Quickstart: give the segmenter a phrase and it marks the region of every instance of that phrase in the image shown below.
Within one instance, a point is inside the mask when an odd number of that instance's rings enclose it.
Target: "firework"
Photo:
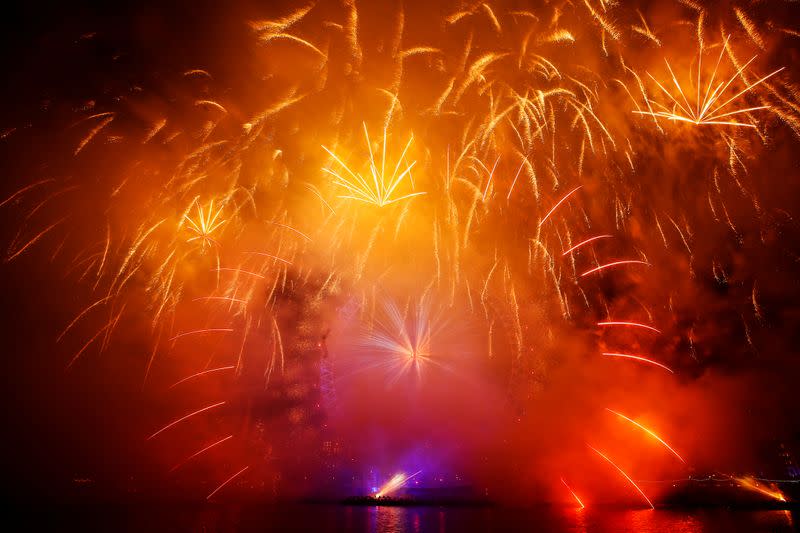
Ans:
[[[197,200],[194,204],[195,208],[195,214],[193,218],[188,213],[184,215],[181,224],[185,222],[187,226],[194,235],[187,240],[187,242],[199,241],[202,249],[212,245],[217,244],[217,242],[212,236],[221,226],[225,224],[226,220],[220,218],[222,214],[222,208],[214,209],[214,200],[211,200],[205,209]]]
[[[622,321],[604,321],[602,322],[598,322],[596,325],[606,327],[611,326],[615,326],[632,327],[639,328],[651,331],[660,334],[661,332],[660,330],[652,326],[636,322]]]
[[[29,183],[15,184],[0,205],[17,220],[5,252],[6,261],[34,260],[50,270],[48,282],[81,297],[63,299],[65,321],[54,333],[70,370],[92,353],[128,349],[131,337],[142,343],[142,392],[175,403],[181,418],[153,420],[159,431],[141,437],[167,447],[187,432],[167,430],[185,423],[197,434],[167,466],[184,471],[232,450],[282,447],[282,467],[295,452],[294,438],[319,421],[333,432],[349,412],[323,413],[335,395],[348,361],[369,380],[420,379],[442,369],[436,393],[462,392],[452,377],[462,366],[478,384],[502,391],[521,422],[561,368],[574,368],[575,353],[591,352],[641,365],[659,383],[672,385],[672,368],[643,353],[675,353],[664,346],[688,346],[692,359],[681,360],[686,380],[713,365],[709,319],[691,294],[706,275],[728,290],[742,338],[754,351],[770,315],[764,282],[742,275],[742,255],[760,252],[794,215],[764,192],[763,166],[786,131],[800,135],[800,110],[790,72],[779,68],[756,76],[757,59],[744,51],[756,46],[767,64],[782,57],[772,52],[778,35],[795,36],[779,21],[739,6],[682,2],[675,20],[663,21],[650,11],[611,1],[547,2],[523,12],[502,1],[454,7],[441,17],[401,3],[384,22],[359,2],[297,4],[276,17],[248,22],[256,62],[228,73],[177,64],[164,92],[133,86],[87,103],[66,101],[55,107],[76,110],[66,121],[53,116],[58,141],[34,151]],[[216,471],[209,500],[264,458],[249,451]],[[714,135],[694,135],[685,143],[664,142],[663,120],[695,126],[715,126]],[[630,385],[616,366],[587,388],[590,398]],[[259,405],[277,398],[274,421],[255,408],[244,414],[222,405]],[[682,457],[653,431],[623,414],[605,408],[661,443],[682,462]],[[417,474],[394,476],[375,496],[395,491]],[[596,345],[601,332],[614,336],[615,352]],[[676,66],[698,46],[696,63],[685,69]],[[652,506],[640,488],[604,454],[590,447],[623,475]],[[18,127],[0,133],[7,143],[29,127]],[[649,75],[664,58],[666,76]],[[744,477],[743,487],[771,492]],[[643,389],[642,401],[664,402]],[[452,324],[469,325],[448,336]],[[464,345],[477,354],[466,362]],[[585,505],[561,478],[579,506]],[[748,285],[743,299],[736,283]],[[108,167],[106,180],[93,178]]]
[[[604,454],[588,444],[587,446],[617,470],[636,490],[643,498],[647,503],[652,510],[654,507],[651,501],[641,489],[630,477],[627,473],[626,473],[610,459]]]
[[[647,266],[651,266],[648,262],[639,260],[619,260],[600,265],[594,268],[588,270],[582,273],[581,277],[589,276],[588,275],[602,271],[606,269],[625,265],[638,264]]]
[[[382,313],[378,314],[359,343],[359,347],[371,361],[361,367],[360,371],[381,367],[387,371],[390,384],[398,381],[401,377],[409,375],[419,379],[433,367],[443,367],[443,353],[437,352],[434,343],[436,335],[441,334],[446,325],[445,319],[438,313],[433,312],[426,297],[402,309],[394,300],[388,299],[384,302]]]
[[[334,152],[323,146],[323,148],[340,167],[341,171],[334,170],[329,167],[323,167],[323,171],[333,176],[335,184],[345,189],[348,193],[339,197],[375,205],[381,207],[417,196],[424,195],[426,192],[413,192],[399,196],[394,196],[395,192],[407,177],[409,178],[416,161],[407,162],[405,158],[413,139],[413,135],[407,142],[396,162],[393,169],[387,169],[386,151],[387,147],[387,133],[384,129],[381,147],[380,161],[376,161],[366,124],[363,125],[365,139],[369,154],[369,165],[370,177],[366,178],[346,165]]]
[[[235,479],[245,472],[249,467],[249,465],[243,468],[235,473],[224,481],[210,493],[208,495],[205,500],[211,500],[214,495],[216,494]]]
[[[777,501],[786,502],[786,498],[781,491],[773,488],[769,488],[764,486],[752,477],[745,476],[733,478],[741,487],[764,495]]]
[[[665,365],[658,362],[652,359],[643,356],[630,354],[611,352],[603,352],[602,355],[606,356],[632,360],[641,362],[652,365],[657,366],[666,370],[670,372],[670,373],[674,373],[674,371]]]
[[[612,235],[604,234],[605,235],[600,235],[588,238],[571,247],[563,252],[561,256],[565,256],[570,254],[582,247],[591,243],[598,240],[613,237]]]
[[[675,96],[651,75],[647,73],[660,90],[669,100],[667,105],[654,100],[648,100],[648,108],[652,103],[659,111],[634,111],[634,113],[698,125],[716,125],[757,128],[752,122],[742,122],[735,120],[736,116],[749,114],[755,111],[771,109],[769,105],[745,107],[736,107],[741,98],[784,69],[780,68],[750,83],[746,83],[745,87],[729,97],[724,96],[727,90],[736,79],[744,76],[745,69],[755,60],[755,56],[738,68],[734,74],[726,81],[722,80],[715,85],[722,56],[729,44],[726,37],[704,91],[701,75],[702,61],[702,50],[698,57],[698,65],[696,85],[696,98],[693,106],[688,100],[686,94],[691,92],[684,90],[678,81],[668,61],[664,60],[679,96]]]
[[[171,473],[180,468],[197,457],[212,449],[233,438],[233,435],[229,435],[225,437],[202,448],[185,459],[170,469],[170,473]]]
[[[213,404],[202,408],[192,412],[184,416],[179,418],[163,427],[148,437],[147,440],[150,440],[167,430],[182,422],[191,418],[199,414],[203,413],[221,406],[225,405],[226,401],[221,401]]]
[[[562,477],[561,480],[562,483],[567,489],[578,504],[580,507],[580,509],[584,509],[585,507],[584,503],[581,500],[577,495]]]
[[[169,387],[171,389],[181,384],[194,379],[198,377],[204,376],[212,373],[235,369],[235,366],[223,366],[225,367],[214,368],[198,372],[181,379]]]
[[[606,410],[629,422],[649,435],[658,441],[672,453],[676,457],[685,464],[685,460],[670,446],[660,437],[655,433],[651,430],[637,422],[622,414],[618,412],[608,408]]]
[[[575,193],[581,188],[581,186],[577,186],[564,195],[545,215],[540,221],[538,225],[541,227],[554,212],[566,201]]]
[[[375,498],[382,498],[401,488],[410,480],[421,472],[420,470],[410,475],[399,473],[395,475],[383,485],[380,488],[375,494]]]

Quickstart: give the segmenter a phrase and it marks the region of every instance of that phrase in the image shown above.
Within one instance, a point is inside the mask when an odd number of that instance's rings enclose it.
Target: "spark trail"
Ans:
[[[636,490],[643,498],[647,503],[651,509],[654,509],[654,506],[650,500],[642,490],[630,477],[627,473],[626,473],[609,458],[604,454],[592,446],[587,444],[587,446],[617,470]]]
[[[655,439],[659,442],[665,447],[676,457],[685,464],[686,462],[675,450],[660,437],[654,432],[648,428],[624,415],[616,411],[606,407],[606,410],[612,413],[634,425]]]

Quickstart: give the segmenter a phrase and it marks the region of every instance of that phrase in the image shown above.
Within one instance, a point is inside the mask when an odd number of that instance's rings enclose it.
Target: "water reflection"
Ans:
[[[100,505],[72,506],[43,513],[29,512],[30,519],[37,517],[50,523],[30,530],[69,530],[76,524],[84,531],[122,531],[270,532],[436,533],[553,532],[585,533],[719,533],[760,532],[778,533],[793,531],[798,518],[795,511],[754,511],[721,509],[676,510],[631,510],[590,507],[583,510],[545,506],[521,508],[372,507],[328,505],[139,505]]]
[[[368,507],[369,531],[385,533],[404,533],[412,530],[403,523],[406,518],[409,510],[404,508],[396,507]]]
[[[351,512],[364,514],[367,533],[451,533],[462,532],[473,533],[516,531],[562,531],[574,533],[642,533],[667,531],[671,533],[727,533],[761,531],[766,532],[794,531],[794,518],[790,511],[742,511],[719,509],[693,510],[625,510],[601,508],[576,509],[547,507],[532,508],[481,508],[379,507],[355,508]]]

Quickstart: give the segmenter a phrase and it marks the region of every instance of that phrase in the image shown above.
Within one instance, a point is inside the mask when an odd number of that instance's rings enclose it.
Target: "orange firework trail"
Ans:
[[[581,186],[577,186],[571,190],[560,199],[547,213],[540,221],[538,225],[540,228],[557,209],[561,205],[568,199],[577,191],[583,187]]]
[[[630,354],[610,352],[603,352],[602,355],[611,357],[615,357],[628,359],[642,362],[660,367],[670,372],[670,373],[674,373],[674,371],[665,365],[651,359],[642,356]]]
[[[185,382],[201,376],[207,375],[209,374],[227,370],[232,370],[236,368],[235,366],[227,366],[205,370],[191,375],[184,378],[175,383],[169,387],[171,389]]]
[[[269,224],[272,224],[289,230],[302,237],[306,240],[310,242],[313,240],[308,235],[293,227],[287,224],[280,223],[278,222],[274,222],[268,221]]]
[[[107,296],[90,305],[78,314],[74,320],[60,333],[56,339],[56,342],[60,342],[61,340],[72,327],[83,317],[90,311],[94,308],[106,302],[112,296]]]
[[[407,475],[403,473],[399,473],[394,476],[382,486],[375,494],[375,498],[380,498],[389,494],[401,488],[410,480],[421,472],[421,469],[413,474]]]
[[[147,439],[148,441],[152,439],[163,432],[180,423],[199,414],[213,409],[226,404],[227,402],[223,401],[202,408],[197,410],[182,417],[168,424],[151,435]]]
[[[605,235],[600,235],[592,237],[580,242],[563,252],[561,256],[565,256],[586,245],[592,242],[596,241],[600,239],[610,238],[614,236],[607,234],[603,234]]]
[[[618,466],[609,458],[604,454],[590,445],[586,445],[615,468],[640,494],[651,508],[654,509],[654,506],[650,500],[638,485]]]
[[[65,221],[67,217],[65,217],[45,228],[23,245],[12,252],[10,249],[5,261],[11,261],[20,255],[51,231]]]
[[[194,330],[181,333],[169,339],[169,341],[173,341],[187,336],[207,334],[210,333],[229,333],[235,330],[231,328],[206,328],[204,329]]]
[[[606,269],[624,265],[633,264],[639,264],[649,266],[651,265],[648,262],[639,260],[621,260],[604,264],[596,267],[585,272],[581,274],[581,278],[587,276],[593,273],[599,272]]]
[[[581,500],[562,477],[561,480],[562,483],[567,489],[571,494],[580,507],[580,509],[584,509],[586,507],[585,506]]]
[[[369,167],[372,179],[362,177],[357,171],[351,170],[334,152],[323,146],[324,150],[344,169],[344,174],[326,167],[322,170],[333,176],[335,184],[345,189],[349,193],[338,197],[375,205],[381,207],[414,197],[426,194],[425,192],[414,192],[399,196],[394,196],[395,192],[402,183],[406,177],[410,177],[411,170],[415,166],[416,161],[406,164],[405,168],[401,173],[401,166],[405,161],[406,154],[413,141],[413,136],[409,139],[397,161],[391,174],[387,175],[386,160],[387,134],[385,128],[383,133],[382,154],[380,162],[376,161],[375,157],[372,151],[372,142],[369,137],[366,124],[363,124],[365,138],[369,153]]]
[[[268,257],[276,260],[285,264],[289,265],[293,264],[291,262],[287,260],[274,255],[262,252],[246,252],[244,253],[259,256]]]
[[[45,184],[54,182],[55,180],[51,178],[47,179],[41,180],[23,187],[12,194],[0,203],[0,208],[12,202],[23,195],[28,191],[37,187]]]
[[[729,36],[720,48],[720,53],[704,94],[701,100],[701,81],[699,77],[702,64],[702,50],[698,57],[697,99],[695,105],[691,105],[686,96],[687,91],[682,88],[675,75],[668,61],[664,60],[680,98],[674,96],[648,72],[648,76],[655,82],[657,86],[669,99],[673,109],[654,101],[650,102],[663,110],[654,112],[634,110],[634,113],[667,119],[674,121],[690,123],[696,125],[721,125],[756,128],[755,124],[730,120],[729,117],[771,108],[767,105],[756,106],[737,109],[722,113],[722,110],[759,85],[785,69],[780,68],[754,82],[748,84],[733,96],[719,103],[728,87],[739,77],[743,75],[746,68],[755,60],[755,56],[738,68],[727,82],[721,82],[712,90],[723,54],[728,46]]]
[[[660,329],[644,324],[635,322],[621,321],[604,321],[596,323],[599,326],[627,326],[640,328],[649,330],[656,333],[661,333]]]
[[[780,502],[786,502],[786,498],[781,491],[764,487],[760,485],[756,480],[750,477],[735,477],[734,480],[742,487],[762,494]]]
[[[192,300],[195,301],[223,301],[233,303],[247,304],[247,300],[244,300],[230,297],[218,296],[207,296],[203,297],[199,297]]]
[[[664,446],[676,457],[685,464],[686,462],[675,450],[653,431],[639,423],[620,413],[609,408],[606,408],[606,410],[629,422],[642,430],[652,437],[660,442]]]
[[[209,500],[223,488],[227,485],[246,471],[249,467],[249,465],[238,471],[219,485],[215,490],[208,494],[205,500]]]
[[[243,274],[247,275],[252,276],[259,279],[267,279],[265,275],[255,272],[242,269],[228,268],[223,267],[219,268],[212,269],[212,271],[217,272],[230,272],[238,274]]]
[[[201,455],[211,449],[233,438],[233,435],[230,435],[204,447],[198,451],[188,457],[170,469],[170,473],[178,469],[193,459]]]
[[[222,212],[222,208],[214,210],[214,203],[213,199],[204,210],[199,202],[195,202],[196,210],[196,214],[195,218],[191,218],[188,214],[184,216],[182,223],[186,222],[190,229],[195,235],[187,240],[187,242],[200,241],[203,248],[211,244],[217,244],[217,241],[210,236],[226,223],[226,219],[220,219]]]
[[[508,192],[506,199],[510,199],[512,193],[519,177],[523,169],[528,161],[527,154],[523,159],[519,166]]]

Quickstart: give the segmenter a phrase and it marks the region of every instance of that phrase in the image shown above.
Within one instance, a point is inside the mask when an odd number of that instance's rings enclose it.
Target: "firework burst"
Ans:
[[[724,53],[729,46],[728,37],[720,47],[720,51],[708,80],[704,83],[702,77],[702,63],[703,49],[698,53],[696,78],[694,84],[696,90],[685,89],[678,80],[669,62],[664,60],[676,93],[667,90],[664,85],[649,73],[647,74],[667,100],[666,104],[649,98],[646,102],[648,108],[656,111],[632,111],[637,114],[697,125],[707,125],[743,127],[757,128],[756,124],[750,120],[753,112],[769,110],[771,105],[742,106],[742,101],[760,85],[785,69],[780,68],[754,81],[745,81],[745,71],[757,57],[755,56],[737,68],[730,78],[718,80],[720,64]],[[741,89],[734,89],[736,80],[740,80],[745,84]],[[744,122],[737,119],[741,116],[745,117]],[[694,98],[694,104],[689,100]]]
[[[387,166],[387,132],[384,128],[382,140],[379,146],[380,154],[377,160],[373,151],[373,143],[370,138],[365,122],[363,126],[365,141],[369,154],[368,164],[370,174],[366,179],[358,172],[353,170],[338,157],[334,152],[323,146],[323,148],[339,166],[341,170],[335,170],[330,167],[323,167],[323,171],[333,176],[336,185],[346,190],[347,194],[338,197],[371,204],[382,207],[417,196],[424,195],[426,192],[411,192],[407,194],[399,195],[395,194],[399,186],[407,179],[413,184],[411,172],[417,161],[406,162],[406,155],[413,141],[413,136],[409,138],[395,164]]]
[[[222,208],[215,208],[213,199],[205,208],[196,200],[193,204],[195,211],[193,215],[189,213],[185,214],[182,219],[179,228],[185,223],[190,232],[195,236],[188,238],[186,242],[199,242],[202,250],[219,243],[212,236],[224,225],[226,221],[222,216]]]

